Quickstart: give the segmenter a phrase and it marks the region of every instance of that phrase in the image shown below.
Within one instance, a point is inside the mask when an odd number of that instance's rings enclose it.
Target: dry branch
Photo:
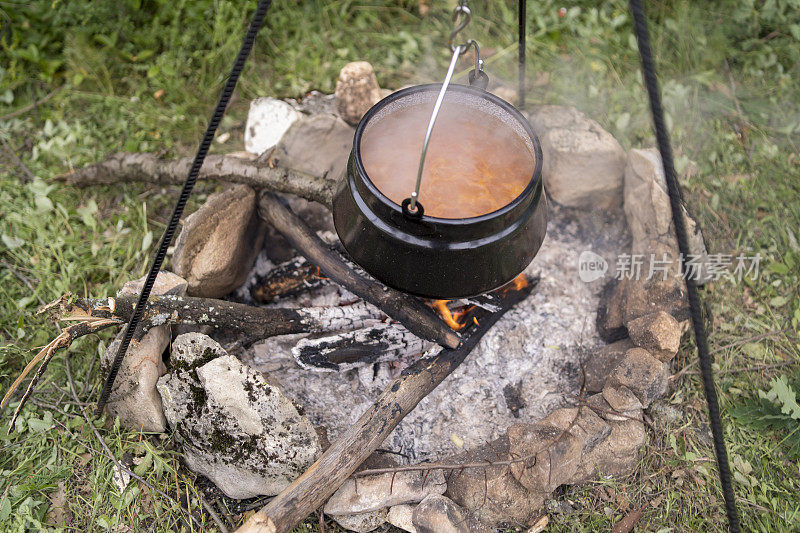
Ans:
[[[338,307],[313,307],[296,309],[255,307],[228,301],[204,298],[165,295],[150,298],[141,322],[143,332],[154,326],[169,324],[182,324],[208,326],[238,335],[243,339],[255,340],[283,334],[324,332],[363,327],[375,324],[382,316],[376,309],[364,303]],[[113,318],[127,322],[131,318],[138,296],[124,296],[106,298],[78,299],[74,302],[61,305],[62,319],[83,320],[94,318]]]
[[[454,370],[458,367],[486,333],[508,309],[528,295],[534,284],[530,283],[518,290],[512,288],[503,291],[503,308],[495,313],[481,313],[478,319],[479,326],[471,326],[470,334],[457,349],[444,349],[434,356],[420,359],[404,371],[400,378],[392,382],[371,407],[361,416],[359,420],[341,435],[310,468],[246,522],[238,531],[246,533],[288,532],[326,500],[386,438],[403,418],[425,397]]]
[[[223,155],[208,155],[199,174],[199,180],[216,180],[249,185],[254,188],[270,190],[276,192],[295,195],[330,206],[335,184],[333,180],[325,177],[317,177],[296,170],[270,166],[268,162]],[[55,178],[79,187],[85,187],[103,184],[124,183],[134,181],[165,185],[181,185],[185,180],[192,162],[192,158],[183,158],[175,160],[163,159],[154,154],[119,152],[109,156],[106,160]]]
[[[109,327],[120,324],[120,321],[110,317],[105,318],[98,318],[78,323],[68,327],[38,353],[26,366],[9,388],[0,403],[0,413],[5,408],[15,391],[37,363],[40,363],[38,368],[13,414],[8,430],[9,435],[14,427],[17,417],[55,354],[59,349],[68,347],[79,337],[94,333]]]
[[[324,275],[340,284],[354,294],[376,306],[387,315],[405,326],[409,331],[422,338],[450,348],[458,347],[461,338],[435,314],[432,309],[414,297],[389,288],[378,282],[358,275],[337,252],[332,250],[296,215],[270,192],[262,192],[259,205],[259,214],[285,237],[294,248],[309,261],[318,266]]]

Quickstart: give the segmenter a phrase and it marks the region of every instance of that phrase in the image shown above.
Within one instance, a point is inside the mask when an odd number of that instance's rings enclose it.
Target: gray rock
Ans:
[[[184,279],[176,274],[162,269],[157,275],[155,282],[151,290],[151,295],[172,295],[181,296],[185,295],[188,287],[188,282]],[[132,280],[125,283],[119,292],[119,296],[138,296],[142,291],[146,277],[145,276],[136,280]]]
[[[413,512],[412,520],[414,528],[418,533],[488,533],[492,530],[482,524],[470,513],[460,507],[449,498],[439,495],[430,495],[419,504]]]
[[[666,189],[666,181],[659,152],[654,148],[649,149],[631,149],[628,155],[624,176],[624,207],[633,239],[633,253],[650,253],[649,246],[650,240],[657,239],[669,246],[675,257],[679,256],[672,219],[672,213],[669,199]],[[706,250],[702,233],[695,222],[684,209],[683,213],[690,238],[690,253],[698,255],[703,263],[706,259]]]
[[[327,502],[324,508],[325,513],[331,515],[344,515],[362,513],[406,503],[416,503],[422,501],[428,494],[441,494],[445,492],[446,486],[443,472],[439,470],[433,470],[427,473],[422,471],[397,472],[394,476],[390,473],[358,477],[357,483],[351,478],[345,481]]]
[[[410,533],[417,533],[416,529],[413,524],[413,514],[415,507],[414,505],[404,504],[393,506],[388,510],[387,521],[392,525]],[[432,497],[431,495],[426,498]]]
[[[374,530],[387,522],[387,509],[379,509],[379,510],[356,514],[344,515],[328,515],[342,527],[347,530],[359,533],[366,533]]]
[[[336,86],[335,93],[337,100],[337,107],[339,114],[348,124],[356,125],[369,108],[379,101],[381,97],[381,92],[371,64],[365,61],[349,63],[342,68]]]
[[[587,405],[580,408],[564,408],[558,409],[540,421],[540,424],[553,426],[561,430],[569,429],[570,433],[579,439],[582,444],[581,453],[588,453],[610,434],[611,427]]]
[[[246,152],[260,155],[275,146],[290,126],[303,116],[293,106],[283,101],[273,98],[265,97],[256,99],[251,102],[246,125],[244,139]]]
[[[583,444],[580,439],[567,430],[548,425],[539,423],[535,424],[515,424],[508,429],[508,436],[510,444],[510,456],[519,459],[526,457],[531,457],[511,464],[511,470],[515,478],[528,490],[539,493],[549,493],[570,480],[577,469],[581,457]]]
[[[285,101],[300,111],[311,115],[322,114],[330,114],[334,115],[338,114],[336,96],[333,94],[325,94],[315,90],[310,92],[299,101],[288,99]]]
[[[624,411],[613,408],[607,401],[602,393],[598,393],[587,397],[588,406],[596,414],[605,421],[612,421],[637,420],[641,421],[643,417],[643,413],[641,408]]]
[[[538,509],[543,505],[545,495],[529,491],[513,476],[508,467],[504,466],[459,469],[458,475],[453,474],[448,478],[446,495],[485,524],[491,526],[526,523],[536,515]],[[455,464],[469,462],[492,462],[510,459],[508,435],[501,438],[450,458],[446,462]]]
[[[686,293],[685,283],[679,273],[680,267],[677,255],[673,254],[668,245],[655,239],[650,241],[648,247],[650,254],[644,257],[640,275],[624,279],[619,282],[618,289],[621,293],[622,305],[622,322],[626,324],[642,316],[660,311],[667,312],[680,322],[686,321],[689,317],[688,299]],[[660,268],[659,264],[654,261],[666,261],[666,273],[656,273],[650,277],[650,272]]]
[[[170,326],[158,326],[148,331],[140,341],[132,340],[118,373],[108,401],[107,408],[112,415],[117,416],[125,427],[135,430],[147,432],[165,432],[166,422],[162,409],[161,399],[156,389],[156,382],[167,371],[161,355],[170,344]],[[103,354],[102,362],[106,370],[110,367],[121,343],[124,332],[121,332]]]
[[[170,355],[170,373],[182,379],[189,379],[190,370],[201,366],[215,358],[228,355],[222,346],[210,337],[201,333],[193,332],[178,336],[172,343]]]
[[[119,417],[122,424],[131,429],[147,432],[163,432],[166,428],[166,420],[163,413],[161,399],[156,389],[156,382],[166,371],[162,356],[169,343],[171,332],[170,326],[166,325],[151,328],[140,341],[133,340],[124,358],[107,403],[107,409],[113,415]],[[186,292],[187,282],[182,278],[168,271],[159,271],[150,294],[157,295],[171,294],[181,296]],[[102,363],[106,371],[111,365],[124,335],[124,331],[119,334],[103,354]],[[138,296],[142,289],[145,277],[126,282],[117,295],[121,296]]]
[[[639,451],[646,441],[646,435],[644,424],[638,420],[625,419],[625,420],[609,422],[612,429],[610,435],[591,451],[583,455],[577,470],[573,476],[572,483],[578,483],[594,479],[599,475],[606,476],[621,476],[630,473],[638,463],[639,457]]]
[[[282,137],[271,158],[281,166],[298,170],[316,176],[326,175],[333,180],[337,180],[344,173],[352,146],[354,134],[354,129],[337,116],[326,114],[319,114],[301,119],[294,123]]]
[[[585,389],[590,392],[597,392],[602,391],[607,379],[611,373],[624,358],[628,350],[635,346],[629,339],[623,339],[598,349],[589,355],[583,363],[583,367],[585,378]]]
[[[188,294],[195,296],[218,298],[229,293],[243,283],[262,245],[265,226],[264,222],[258,217],[255,191],[246,185],[235,185],[217,194],[211,196],[201,208],[187,217],[176,242],[172,262],[175,272],[188,281]]]
[[[530,121],[542,144],[543,156],[543,175],[546,190],[554,200],[563,205],[574,207],[615,207],[621,203],[623,175],[626,161],[625,152],[617,141],[595,121],[590,119],[574,108],[548,105],[535,107],[530,115]]]
[[[663,311],[659,311],[630,321],[627,325],[631,340],[636,345],[646,350],[661,361],[668,362],[675,356],[679,348],[682,334],[681,326],[673,316]]]
[[[665,393],[668,382],[669,372],[667,365],[654,357],[644,349],[634,348],[627,352],[625,358],[614,370],[609,377],[603,390],[603,396],[613,408],[619,411],[625,411],[648,407],[652,401],[660,397]]]
[[[172,371],[159,380],[158,385],[167,419],[182,447],[187,467],[211,479],[228,497],[240,499],[261,495],[276,495],[312,464],[322,449],[313,426],[278,388],[268,383],[260,373],[243,365],[208,337],[197,332],[179,336],[174,342],[171,363]]]

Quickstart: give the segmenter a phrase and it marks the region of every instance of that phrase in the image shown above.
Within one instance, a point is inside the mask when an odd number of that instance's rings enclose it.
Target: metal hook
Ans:
[[[480,52],[478,43],[474,39],[470,39],[465,43],[465,47],[462,53],[466,53],[472,45],[475,47],[475,53],[474,70],[476,74],[483,70],[483,62],[480,58]]]
[[[461,15],[465,15],[461,22],[457,25],[451,34],[448,43],[452,52],[455,52],[457,48],[460,49],[460,53],[464,53],[470,46],[469,40],[466,44],[456,45],[454,44],[457,36],[471,21],[471,11],[467,5],[467,0],[461,0],[458,5],[454,10],[452,19],[455,23]]]

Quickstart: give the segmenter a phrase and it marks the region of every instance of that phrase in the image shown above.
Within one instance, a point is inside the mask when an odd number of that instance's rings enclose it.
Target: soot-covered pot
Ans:
[[[524,270],[538,252],[546,232],[546,203],[541,176],[542,154],[539,142],[526,119],[509,103],[481,89],[453,84],[447,90],[447,98],[499,119],[510,133],[519,137],[533,156],[533,170],[527,185],[518,196],[506,205],[490,213],[468,218],[439,218],[426,215],[414,216],[381,192],[366,173],[362,158],[362,137],[373,127],[380,127],[381,119],[415,105],[434,102],[441,85],[433,84],[411,87],[395,92],[378,103],[367,112],[358,125],[346,172],[333,199],[334,223],[340,239],[351,258],[377,279],[396,289],[427,298],[452,299],[477,295],[504,285]],[[424,195],[419,200],[425,205]]]

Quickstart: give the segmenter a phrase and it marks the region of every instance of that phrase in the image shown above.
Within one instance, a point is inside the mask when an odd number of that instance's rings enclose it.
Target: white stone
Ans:
[[[162,409],[161,399],[156,389],[156,382],[167,371],[161,356],[170,342],[170,325],[151,328],[140,341],[132,340],[121,365],[107,404],[108,411],[113,415],[119,417],[123,426],[137,431],[152,432],[165,432],[166,422]],[[109,346],[103,355],[103,365],[109,368],[122,341],[123,330]]]
[[[251,103],[246,124],[244,140],[246,151],[255,154],[260,155],[275,146],[284,134],[294,122],[303,116],[288,103],[270,97],[255,98]]]
[[[349,531],[353,531],[357,533],[367,533],[376,529],[382,525],[387,521],[387,509],[381,509],[374,511],[350,515],[330,515],[340,526]]]
[[[189,333],[178,337],[174,343],[171,372],[160,379],[158,385],[167,419],[182,447],[187,466],[194,471],[205,475],[229,497],[239,499],[278,493],[310,466],[321,453],[319,439],[313,426],[277,387],[268,383],[260,373],[240,363],[238,359],[227,354],[215,341],[200,333]]]
[[[326,514],[335,515],[357,514],[376,510],[400,504],[421,502],[428,494],[443,494],[447,487],[443,472],[439,470],[432,470],[427,473],[422,471],[413,471],[381,474],[359,477],[355,482],[353,478],[347,479],[331,497],[325,505],[324,510]]]
[[[414,505],[404,504],[393,506],[388,510],[387,521],[394,526],[410,533],[417,533],[412,522],[412,518],[415,507]]]

